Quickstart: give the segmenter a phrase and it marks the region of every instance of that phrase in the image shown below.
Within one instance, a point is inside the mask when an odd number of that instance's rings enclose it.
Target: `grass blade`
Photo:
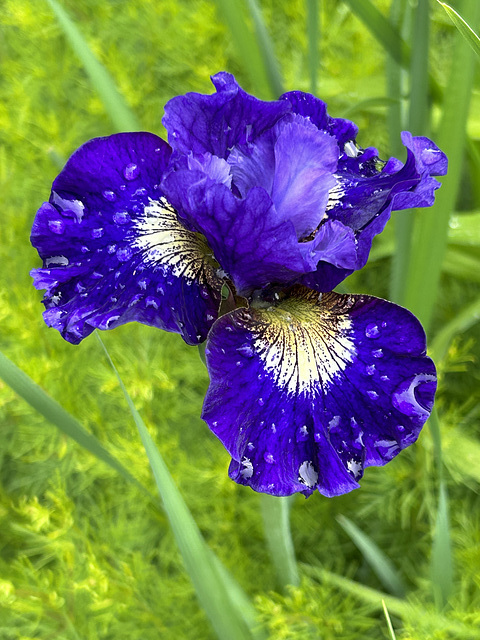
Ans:
[[[390,560],[376,544],[350,520],[342,515],[338,515],[337,521],[346,533],[350,537],[387,591],[400,598],[404,596],[406,591],[405,586],[402,579]]]
[[[384,599],[382,599],[382,605],[389,632],[391,640],[396,640],[396,636],[392,625],[388,610]]]
[[[100,460],[122,475],[125,479],[134,484],[144,493],[148,494],[151,499],[155,499],[145,487],[135,478],[129,472],[115,457],[110,454],[94,436],[85,430],[81,424],[58,403],[41,389],[31,378],[0,351],[0,378],[49,422],[56,426],[61,432],[70,437]]]
[[[400,35],[398,31],[374,4],[369,0],[344,0],[350,7],[351,11],[355,13],[362,21],[388,54],[401,66],[408,69],[411,63],[411,51],[409,46]],[[442,101],[443,91],[433,75],[429,74],[429,80],[430,90],[434,101]]]
[[[419,0],[413,16],[413,26],[411,33],[412,51],[410,69],[410,99],[408,121],[408,130],[415,135],[425,134],[428,127],[429,112],[428,95],[429,28],[429,0]],[[413,229],[414,217],[414,211],[403,211],[395,214],[395,242],[396,246],[392,264],[392,299],[399,304],[403,304],[405,296],[405,277],[410,259],[411,238]],[[396,135],[399,136],[398,123]]]
[[[449,173],[442,181],[443,185],[438,195],[435,207],[419,212],[415,220],[411,256],[407,277],[405,296],[405,305],[420,318],[427,331],[430,323],[438,291],[441,270],[446,248],[449,218],[454,208],[459,189],[466,134],[465,130],[472,89],[474,62],[473,53],[460,35],[458,35],[454,53],[448,88],[445,97],[442,120],[436,140],[439,146],[449,156]],[[480,3],[476,0],[466,0],[464,5],[468,15],[473,17],[476,23],[480,15]]]
[[[471,47],[478,57],[480,55],[480,39],[478,35],[462,17],[458,12],[454,10],[451,6],[444,2],[437,0],[438,4],[444,8],[447,14],[453,23]]]
[[[289,512],[290,510],[290,503],[289,498],[281,498],[264,494],[260,496],[261,502],[261,508],[264,526],[264,533],[270,553],[276,572],[279,585],[283,590],[289,585],[298,586],[300,582],[293,543],[291,536]]]
[[[307,0],[307,25],[306,25],[308,44],[308,66],[310,78],[310,90],[312,94],[317,94],[317,72],[320,63],[319,56],[319,40],[320,36],[319,21],[319,0]]]
[[[112,78],[106,69],[96,58],[79,30],[63,8],[56,0],[47,0],[73,49],[79,58],[95,89],[98,93],[113,124],[117,131],[129,131],[142,130],[136,117],[118,91]]]
[[[444,359],[450,344],[455,336],[466,331],[480,321],[480,297],[465,307],[448,323],[442,327],[435,337],[430,346],[433,359],[438,361]]]
[[[434,532],[431,560],[431,579],[432,589],[436,606],[439,611],[444,609],[453,590],[453,564],[451,544],[448,499],[446,488],[442,480],[440,484],[437,517]]]
[[[161,455],[151,437],[124,384],[103,342],[97,332],[97,337],[115,374],[138,430],[150,463],[157,487],[178,546],[183,558],[185,566],[195,588],[198,598],[219,638],[223,640],[245,640],[254,637],[254,631],[248,628],[243,610],[247,600],[246,595],[238,605],[234,599],[241,587],[237,587],[235,591],[229,589],[223,578],[223,572],[219,572],[217,568],[219,560],[214,560],[214,555],[206,544],[189,510],[175,484]]]
[[[275,98],[280,96],[284,91],[280,72],[278,62],[275,55],[273,44],[267,30],[261,11],[256,0],[247,0],[249,10],[254,26],[258,47],[261,52],[267,77],[269,82],[271,92]]]
[[[237,49],[241,63],[249,76],[254,92],[258,97],[265,98],[277,98],[270,84],[267,72],[264,64],[264,60],[256,39],[252,33],[246,21],[243,9],[243,2],[227,0],[215,0],[219,12],[230,31],[234,43]]]
[[[319,581],[334,585],[343,591],[370,605],[379,611],[383,610],[382,599],[391,613],[400,618],[429,627],[437,634],[443,631],[452,634],[456,639],[473,640],[480,640],[480,632],[477,626],[472,626],[457,620],[448,618],[442,614],[428,609],[424,606],[416,605],[361,584],[342,576],[336,574],[317,566],[301,563],[301,569],[305,574]]]

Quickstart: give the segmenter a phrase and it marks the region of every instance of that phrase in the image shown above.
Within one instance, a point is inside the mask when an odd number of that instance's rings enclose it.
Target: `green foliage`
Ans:
[[[197,353],[175,336],[137,325],[123,326],[103,338],[206,542],[254,601],[259,622],[271,639],[389,638],[381,603],[384,597],[397,640],[480,638],[479,391],[480,328],[477,321],[480,286],[478,151],[480,147],[479,84],[475,76],[468,126],[468,157],[459,154],[456,164],[458,197],[444,217],[456,210],[448,229],[447,250],[430,327],[441,381],[437,398],[442,443],[443,479],[448,490],[449,534],[455,569],[449,603],[441,614],[435,611],[430,580],[432,539],[438,519],[439,466],[431,431],[424,429],[417,443],[383,469],[367,469],[360,491],[335,499],[295,497],[291,505],[292,539],[300,565],[301,583],[284,594],[275,592],[276,576],[265,545],[259,496],[227,479],[228,456],[199,418],[208,377]],[[120,640],[144,640],[174,637],[199,640],[215,637],[206,617],[198,605],[166,516],[137,488],[48,423],[4,383],[0,382],[0,637]],[[86,139],[114,131],[104,105],[46,1],[3,0],[1,16],[0,61],[0,187],[3,199],[0,226],[0,349],[94,435],[105,449],[153,493],[155,489],[143,446],[127,411],[116,379],[93,338],[74,348],[42,324],[40,294],[33,290],[27,271],[40,263],[27,238],[35,210],[45,198],[63,160]],[[211,0],[63,0],[62,4],[144,128],[161,134],[162,105],[173,95],[190,91],[211,91],[208,75],[222,69],[234,72],[247,91],[258,88],[219,12]],[[321,36],[306,31],[307,16],[316,14],[312,2],[256,0],[287,89],[309,90],[314,80],[332,115],[351,117],[360,126],[359,145],[377,145],[383,158],[392,151],[387,120],[386,56],[380,42],[408,69],[414,51],[381,28],[391,5],[387,0],[357,3],[328,0],[319,3]],[[431,113],[432,138],[439,129],[441,89],[447,86],[456,33],[442,7],[430,3],[430,93],[437,106]],[[397,568],[408,593],[405,601],[384,594],[378,576],[336,519],[345,515]],[[392,227],[376,241],[371,264],[346,282],[349,289],[387,296],[394,238]],[[362,22],[349,9],[363,6]],[[381,27],[365,28],[371,14]],[[402,109],[409,94],[397,95]],[[256,26],[247,18],[247,27],[253,35]]]

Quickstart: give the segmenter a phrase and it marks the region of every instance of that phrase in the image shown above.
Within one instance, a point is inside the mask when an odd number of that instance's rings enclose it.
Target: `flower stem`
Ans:
[[[290,497],[277,497],[263,494],[261,497],[261,508],[264,526],[264,531],[266,540],[275,569],[278,583],[282,590],[286,589],[287,585],[299,586],[299,577],[294,548],[291,535],[289,514],[290,512]]]

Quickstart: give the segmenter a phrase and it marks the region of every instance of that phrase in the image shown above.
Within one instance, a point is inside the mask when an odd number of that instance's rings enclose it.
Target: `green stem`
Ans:
[[[293,543],[291,535],[289,514],[290,512],[290,498],[286,497],[278,497],[262,494],[261,499],[261,508],[264,526],[264,531],[266,540],[276,572],[279,585],[284,591],[288,585],[298,586],[300,582]]]

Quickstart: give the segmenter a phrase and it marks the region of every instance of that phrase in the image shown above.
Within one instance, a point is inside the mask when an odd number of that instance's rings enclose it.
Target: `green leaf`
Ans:
[[[454,244],[466,246],[480,246],[480,211],[474,211],[476,212],[464,213],[457,215],[453,215],[450,220],[448,232],[448,240],[450,244]]]
[[[247,23],[244,11],[243,2],[228,0],[215,0],[219,12],[231,32],[232,39],[236,47],[243,67],[249,76],[254,91],[257,96],[265,98],[276,98],[274,89],[271,87],[263,56],[258,43]]]
[[[58,403],[41,389],[31,378],[0,351],[0,378],[48,421],[57,427],[61,432],[70,437],[100,460],[122,475],[125,479],[134,484],[151,499],[156,500],[150,493],[115,457],[110,454],[94,436],[85,430],[81,424]]]
[[[433,359],[438,361],[444,358],[451,343],[455,336],[460,334],[466,331],[480,321],[480,297],[467,305],[448,323],[441,328],[435,336],[430,346],[431,354]]]
[[[391,640],[396,640],[396,637],[392,624],[386,604],[384,599],[382,599],[382,605],[389,632]]]
[[[462,17],[458,12],[454,10],[451,6],[444,2],[437,0],[438,4],[444,8],[447,14],[453,23],[477,55],[480,56],[480,39],[476,32],[472,28]]]
[[[429,111],[428,72],[429,50],[429,0],[419,0],[412,16],[413,25],[410,36],[412,50],[409,79],[410,83],[410,96],[407,128],[414,135],[425,135],[428,129]],[[396,245],[392,265],[392,299],[399,304],[404,303],[406,282],[405,277],[410,259],[411,239],[414,221],[414,211],[403,211],[395,216],[395,237]],[[397,136],[399,122],[397,126]]]
[[[258,47],[261,53],[266,73],[269,83],[271,92],[275,98],[279,97],[284,91],[278,63],[274,51],[273,44],[269,35],[260,9],[256,0],[246,0],[254,26]]]
[[[449,216],[454,209],[459,189],[466,134],[465,130],[469,107],[473,81],[474,59],[473,54],[459,34],[453,55],[449,81],[445,97],[442,119],[436,141],[439,147],[446,153],[449,160],[449,168],[448,175],[442,179],[442,187],[438,193],[435,206],[429,209],[418,211],[415,221],[412,246],[405,293],[405,304],[422,322],[428,331],[438,293],[440,276],[447,243]],[[466,0],[464,4],[467,13],[473,17],[475,22],[480,18],[480,3],[476,0]]]
[[[319,0],[307,0],[307,22],[306,26],[308,45],[308,67],[310,78],[310,92],[315,95],[317,92],[317,81],[318,69],[320,65],[319,52],[319,41],[320,35],[319,22],[320,18],[319,13]]]
[[[454,619],[450,619],[440,613],[433,611],[422,605],[416,605],[374,589],[324,569],[320,567],[301,563],[301,569],[305,574],[321,582],[325,582],[334,585],[346,593],[351,595],[368,604],[378,611],[383,611],[382,599],[392,614],[408,621],[428,626],[437,633],[445,632],[450,633],[458,640],[480,640],[480,631],[475,627]]]
[[[270,553],[276,572],[279,585],[284,591],[288,585],[298,586],[300,582],[293,543],[291,535],[289,511],[290,511],[290,498],[272,496],[263,493],[260,497],[265,536]]]
[[[451,544],[449,515],[447,491],[444,482],[440,481],[438,508],[432,546],[431,565],[430,569],[432,589],[434,595],[434,599],[438,610],[444,609],[453,590],[453,564]]]
[[[369,0],[343,0],[349,6],[352,12],[358,16],[385,50],[398,64],[407,69],[411,66],[411,51],[409,46],[403,39],[398,31],[374,4]],[[442,101],[443,92],[442,89],[434,77],[430,73],[429,78],[429,85],[433,100]],[[400,0],[395,0],[396,4]]]
[[[218,570],[220,562],[206,544],[161,455],[149,433],[126,388],[103,342],[97,332],[96,335],[115,374],[136,425],[149,460],[159,493],[187,571],[195,588],[197,596],[220,640],[244,640],[259,636],[249,625],[255,617],[253,606],[248,606],[247,595],[238,596],[242,589],[237,585],[232,589],[233,579],[224,580],[226,569]]]
[[[95,89],[98,93],[104,105],[105,109],[117,131],[131,131],[142,130],[136,117],[118,91],[114,81],[104,66],[100,63],[92,52],[86,41],[77,27],[59,3],[55,0],[47,0],[55,14],[60,25],[71,46],[79,58]]]
[[[403,597],[406,591],[405,586],[398,572],[390,560],[371,538],[363,532],[349,519],[342,515],[338,515],[337,520],[340,525],[349,536],[360,551],[378,578],[386,589],[398,597]]]

